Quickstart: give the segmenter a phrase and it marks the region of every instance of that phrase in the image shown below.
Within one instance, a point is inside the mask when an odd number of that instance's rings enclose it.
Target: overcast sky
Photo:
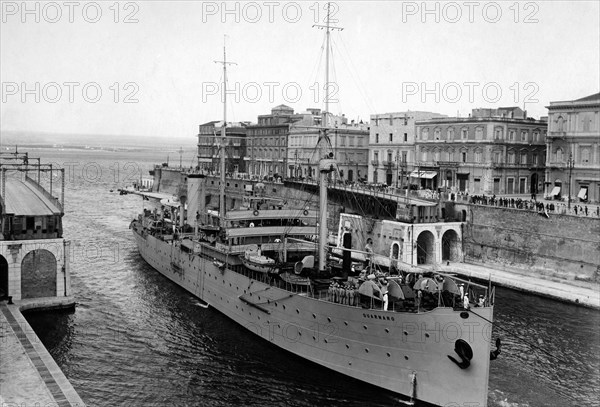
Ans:
[[[1,130],[35,131],[86,134],[116,134],[185,137],[194,137],[199,123],[222,119],[223,110],[219,93],[223,69],[212,61],[222,59],[225,34],[228,60],[237,62],[228,69],[229,86],[228,120],[255,121],[257,116],[282,103],[302,112],[308,107],[323,108],[325,59],[322,52],[324,32],[311,26],[324,23],[326,3],[298,2],[219,2],[174,1],[45,3],[3,1],[0,40],[0,70],[2,86]],[[576,99],[600,91],[600,9],[598,1],[548,2],[428,2],[426,11],[422,2],[339,1],[332,4],[333,20],[345,30],[332,32],[332,89],[338,91],[329,109],[334,113],[344,113],[349,119],[368,120],[370,114],[409,110],[427,110],[450,115],[467,115],[473,107],[525,106],[531,117],[546,116],[549,101]]]

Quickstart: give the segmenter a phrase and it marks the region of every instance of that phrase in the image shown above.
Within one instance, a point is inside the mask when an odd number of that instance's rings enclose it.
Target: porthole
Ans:
[[[404,356],[405,360],[409,360],[409,357],[406,355]]]
[[[365,352],[368,353],[369,353],[369,349],[367,348],[365,348]]]
[[[406,336],[408,336],[408,332],[407,331],[403,331],[403,334]]]
[[[363,325],[363,328],[366,330],[369,328],[365,325]]]
[[[385,332],[388,333],[390,332],[388,328],[385,328]]]
[[[345,345],[347,349],[350,349],[350,346],[347,344]]]
[[[391,354],[388,352],[386,353],[387,357],[391,357]]]
[[[430,334],[429,333],[425,333],[425,337],[428,338],[430,337]]]

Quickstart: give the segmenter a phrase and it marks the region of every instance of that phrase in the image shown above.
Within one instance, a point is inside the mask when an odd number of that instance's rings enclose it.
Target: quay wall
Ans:
[[[524,270],[533,275],[543,275],[571,280],[575,279],[593,282],[600,282],[600,218],[588,218],[566,215],[550,214],[548,219],[535,212],[506,208],[491,207],[469,204],[455,204],[453,210],[449,215],[457,219],[466,217],[463,232],[463,250],[466,262],[489,263],[504,267]]]

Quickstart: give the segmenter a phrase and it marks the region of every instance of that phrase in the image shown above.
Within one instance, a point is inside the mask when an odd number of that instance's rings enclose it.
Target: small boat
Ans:
[[[266,256],[262,255],[262,254],[259,248],[257,251],[250,250],[246,250],[243,256],[240,256],[240,258],[245,267],[251,270],[263,273],[269,273],[276,274],[280,271],[276,266],[275,260]]]
[[[291,273],[287,272],[283,272],[285,273],[280,274],[281,279],[287,283],[292,285],[301,286],[310,286],[311,282],[310,278],[306,277],[304,277]]]

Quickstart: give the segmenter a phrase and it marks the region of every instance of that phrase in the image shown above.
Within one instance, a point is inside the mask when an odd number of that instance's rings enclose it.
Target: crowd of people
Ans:
[[[332,282],[328,289],[328,300],[337,303],[354,306],[358,305],[358,300],[359,296],[358,289],[353,283],[347,282],[342,283]]]
[[[568,203],[550,201],[546,202],[538,201],[535,197],[529,200],[520,198],[496,197],[496,195],[489,196],[483,195],[471,195],[468,202],[478,205],[483,205],[517,209],[535,211],[543,213],[565,214],[569,215],[595,217],[600,217],[600,206],[591,209],[586,205],[576,203],[570,205],[570,209]]]

